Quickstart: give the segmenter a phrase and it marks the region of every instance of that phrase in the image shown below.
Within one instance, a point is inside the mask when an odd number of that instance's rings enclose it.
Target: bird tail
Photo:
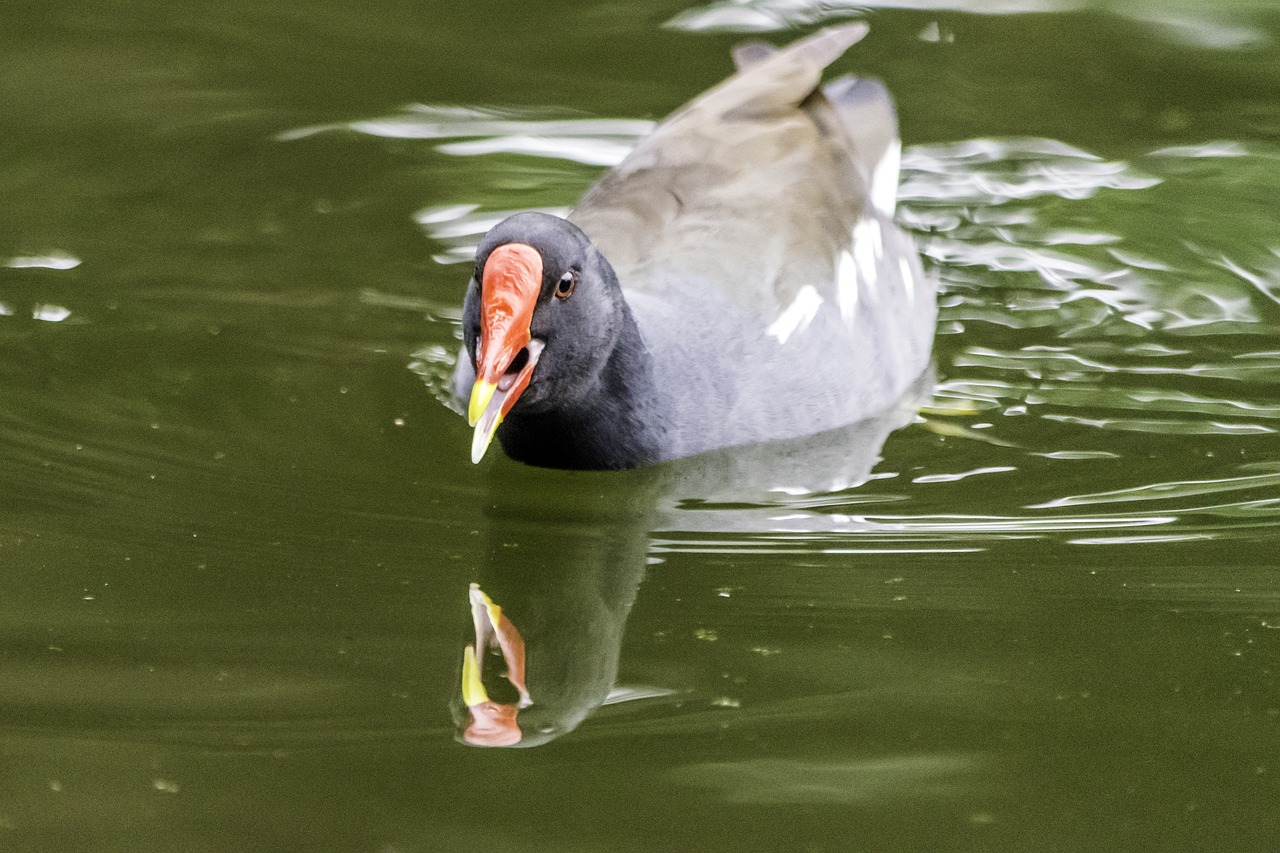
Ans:
[[[738,111],[760,114],[780,106],[800,104],[825,132],[846,138],[852,162],[864,177],[872,204],[891,217],[895,208],[901,149],[895,105],[885,86],[878,79],[843,77],[824,85],[819,84],[821,72],[866,35],[869,29],[864,22],[824,29],[781,48],[761,42],[748,42],[735,47],[731,54],[740,76],[776,73],[780,84],[770,89],[767,95],[757,92],[754,99],[738,107]],[[792,74],[767,71],[766,67],[780,71],[784,68],[808,69],[808,73]]]
[[[882,82],[871,78],[842,77],[821,88],[826,100],[832,107],[849,139],[853,160],[867,178],[871,202],[886,215],[892,216],[895,208],[901,158],[901,147],[896,110],[892,97]]]
[[[824,69],[837,59],[867,34],[869,28],[867,24],[859,22],[840,26],[826,28],[781,48],[762,42],[750,42],[739,45],[732,50],[733,61],[740,71],[778,55],[782,55],[810,63],[818,69]]]

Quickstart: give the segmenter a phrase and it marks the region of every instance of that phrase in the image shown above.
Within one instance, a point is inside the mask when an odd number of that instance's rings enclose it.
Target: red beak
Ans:
[[[472,390],[468,412],[469,421],[475,428],[472,450],[472,462],[478,462],[487,448],[497,427],[529,383],[541,347],[532,345],[530,325],[542,284],[543,264],[541,255],[531,246],[520,243],[510,243],[496,247],[486,260],[481,285],[481,323],[475,382]],[[528,359],[517,373],[509,373],[508,369],[522,351],[527,349]]]

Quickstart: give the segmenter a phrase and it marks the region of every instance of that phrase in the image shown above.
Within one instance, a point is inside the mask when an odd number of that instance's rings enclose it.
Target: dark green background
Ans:
[[[440,140],[369,135],[351,122],[395,116],[422,130],[405,105],[493,107],[517,117],[658,119],[727,73],[734,33],[663,25],[691,7],[680,3],[161,2],[10,4],[0,28],[0,264],[64,252],[82,262],[72,269],[0,268],[0,849],[27,851],[835,850],[1275,850],[1280,843],[1280,226],[1280,13],[1272,3],[1025,3],[1027,11],[985,16],[977,2],[868,12],[873,31],[837,68],[882,76],[898,99],[907,151],[902,215],[944,283],[936,397],[927,419],[890,436],[871,482],[817,496],[723,491],[672,498],[659,474],[580,475],[523,469],[499,458],[471,467],[466,423],[438,401],[468,268],[431,259],[466,242],[424,234],[417,211],[467,203],[485,211],[571,204],[599,169],[557,158],[441,153]],[[448,707],[468,626],[467,585],[496,561],[532,574],[597,569],[607,556],[624,581],[650,562],[626,628],[618,680],[672,693],[604,708],[574,732],[533,751],[481,751],[455,744]],[[798,24],[818,7],[778,3]]]

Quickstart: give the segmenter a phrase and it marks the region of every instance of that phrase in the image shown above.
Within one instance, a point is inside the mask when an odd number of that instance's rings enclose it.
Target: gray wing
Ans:
[[[896,145],[896,120],[886,94],[877,110],[865,109],[875,98],[848,96],[870,81],[838,80],[829,97],[819,88],[823,69],[866,34],[866,25],[858,24],[823,31],[780,50],[757,44],[743,46],[734,53],[741,70],[667,119],[620,164],[605,174],[586,194],[570,218],[590,236],[613,265],[625,289],[662,296],[693,281],[730,289],[736,303],[750,305],[763,320],[773,318],[792,303],[801,286],[834,277],[832,271],[871,195],[871,178],[891,139]]]
[[[747,45],[736,52],[737,73],[674,114],[590,188],[570,218],[589,235],[613,265],[654,356],[657,380],[669,397],[680,443],[673,456],[716,447],[797,436],[849,423],[887,408],[928,364],[935,314],[935,282],[924,276],[911,239],[893,224],[900,152],[895,111],[886,89],[875,80],[843,78],[821,87],[822,71],[867,32],[864,25],[830,29],[781,49]]]

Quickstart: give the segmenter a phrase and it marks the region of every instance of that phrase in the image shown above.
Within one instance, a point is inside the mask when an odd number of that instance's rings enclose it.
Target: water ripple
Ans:
[[[996,540],[1067,536],[1078,545],[1193,541],[1277,524],[1275,504],[1243,490],[1274,487],[1271,472],[1244,477],[1181,476],[1174,470],[1158,483],[1115,490],[1118,467],[1091,463],[1171,449],[1189,436],[1245,458],[1280,430],[1280,404],[1273,392],[1280,360],[1280,243],[1271,227],[1269,199],[1280,193],[1280,152],[1257,142],[1213,139],[1116,159],[1050,138],[975,138],[906,149],[898,213],[941,278],[939,382],[926,428],[935,441],[981,441],[994,449],[956,463],[943,457],[900,469],[907,494],[884,494],[872,483],[853,494],[780,496],[780,504],[736,509],[709,507],[675,513],[670,529],[715,534],[657,541],[654,549],[836,554],[983,549]],[[437,154],[469,158],[469,194],[433,198],[414,218],[433,243],[438,264],[469,263],[480,235],[513,211],[503,205],[515,157],[525,181],[537,184],[539,209],[563,215],[601,167],[618,162],[653,123],[543,111],[414,105],[384,117],[300,129],[279,135],[281,142],[332,132],[429,142]],[[446,404],[454,348],[439,341],[414,353],[412,367]],[[853,506],[932,502],[953,492],[986,497],[980,511],[956,515],[927,506],[898,515],[852,513]],[[1032,460],[1070,474],[1076,495],[1035,497],[1042,472]],[[452,326],[457,316],[420,300],[390,300],[368,290],[361,302],[422,312]],[[1204,214],[1239,186],[1250,187],[1243,212],[1220,223]],[[1136,504],[1157,500],[1160,512],[1062,513],[1053,511],[1095,503]],[[1200,489],[1240,492],[1241,501],[1215,506],[1182,506]],[[528,164],[554,163],[556,183]],[[767,3],[719,4],[759,14]],[[1123,436],[1143,436],[1140,450]]]
[[[508,151],[507,145],[518,145],[513,140],[535,140],[534,150],[523,153],[567,159],[594,165],[611,165],[621,160],[639,138],[652,130],[654,123],[646,120],[554,117],[547,113],[527,110],[412,104],[389,116],[298,128],[277,134],[276,141],[294,141],[319,134],[343,131],[385,138],[419,140],[474,139],[479,147],[453,146],[449,153],[468,155]]]
[[[904,179],[899,196],[905,202],[924,202],[954,204],[979,204],[985,207],[1052,196],[1075,200],[1086,199],[1105,189],[1129,190],[1146,189],[1161,183],[1158,178],[1138,173],[1127,163],[1104,160],[1096,155],[1055,140],[1037,138],[969,140],[953,144],[911,147],[903,156]]]
[[[974,476],[995,473],[1002,473],[1016,471],[1017,467],[1009,466],[988,466],[957,473],[924,475],[914,478],[911,482],[920,484],[931,483],[945,483],[954,482]]]
[[[746,33],[779,31],[860,17],[874,9],[924,10],[943,13],[957,12],[986,15],[1041,14],[1088,11],[1099,12],[1133,20],[1164,40],[1204,49],[1230,51],[1258,49],[1271,43],[1267,31],[1245,20],[1263,8],[1224,3],[1191,7],[1184,3],[1098,4],[1083,0],[718,0],[681,12],[666,22],[666,27],[695,32],[727,32]],[[933,21],[918,34],[921,41],[954,44],[955,33]]]
[[[984,551],[1001,541],[1054,538],[1067,533],[1067,542],[1077,542],[1071,534],[1166,528],[1168,533],[1145,533],[1113,537],[1088,537],[1091,543],[1148,541],[1215,540],[1275,527],[1280,521],[1280,498],[1262,498],[1223,503],[1192,505],[1165,512],[1143,511],[1022,516],[949,514],[873,515],[834,513],[796,513],[768,515],[764,509],[757,510],[756,533],[728,535],[724,531],[743,527],[744,510],[709,511],[701,519],[682,513],[680,528],[650,542],[654,554],[701,553],[750,555],[773,554],[918,554]],[[1204,494],[1191,486],[1177,494],[1160,494],[1157,484],[1149,494],[1135,488],[1129,496],[1117,496],[1114,502],[1160,500]],[[1091,496],[1077,496],[1026,508],[1058,508],[1081,505]],[[1242,490],[1264,485],[1252,483],[1237,487]]]
[[[64,252],[57,251],[44,255],[20,256],[9,258],[4,265],[12,269],[33,269],[67,270],[77,268],[83,262],[78,258]]]
[[[1044,418],[1048,420],[1101,428],[1170,435],[1227,435],[1234,436],[1275,434],[1276,429],[1257,424],[1235,424],[1229,423],[1156,419],[1091,418],[1057,414],[1044,414]]]
[[[446,246],[445,251],[432,255],[435,263],[446,264],[472,263],[479,239],[492,227],[514,213],[532,210],[560,216],[566,216],[571,208],[565,207],[522,208],[517,210],[484,211],[477,204],[435,206],[421,210],[413,216],[430,238]]]
[[[1099,493],[1065,497],[1027,507],[1033,509],[1158,500],[1166,500],[1264,487],[1280,486],[1280,473],[1268,473],[1240,477],[1206,480],[1164,482]]]

